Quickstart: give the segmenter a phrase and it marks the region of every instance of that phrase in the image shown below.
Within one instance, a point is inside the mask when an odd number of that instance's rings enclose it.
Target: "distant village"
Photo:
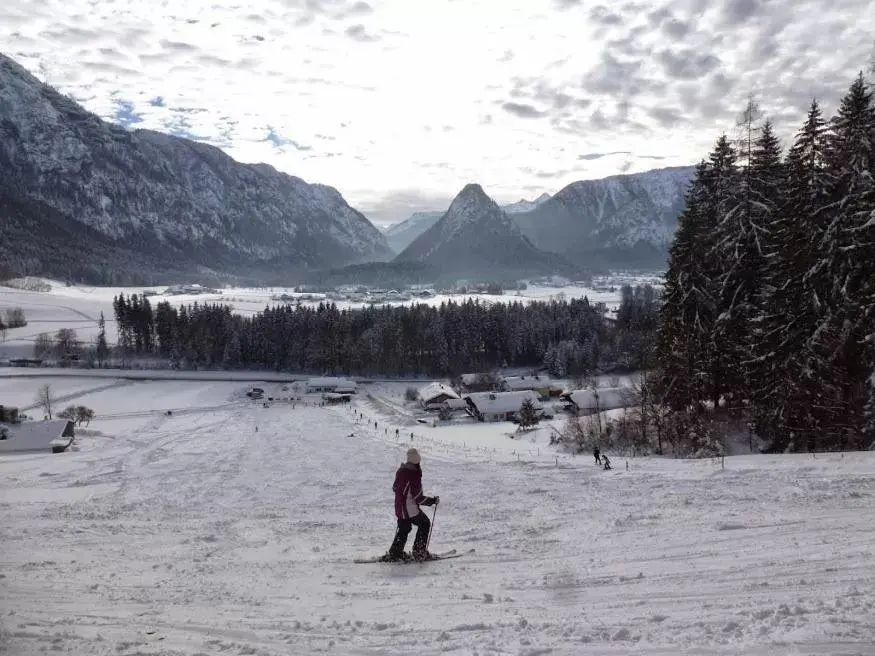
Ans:
[[[563,288],[583,288],[602,293],[615,293],[624,285],[638,285],[642,284],[661,285],[661,280],[657,274],[644,275],[634,272],[596,276],[588,280],[573,280],[557,275],[546,276],[507,283],[458,280],[450,284],[438,285],[410,285],[398,288],[389,288],[360,284],[329,286],[289,286],[293,290],[270,294],[270,300],[285,303],[316,303],[324,301],[357,303],[378,305],[431,299],[439,295],[449,296],[460,295],[511,295],[524,296],[523,292],[530,287],[558,289],[556,297],[560,299],[564,297]],[[154,289],[145,289],[141,292],[144,297],[167,296],[194,296],[206,294],[222,294],[233,289],[224,290],[212,288],[196,283],[179,283],[167,287],[161,291]]]
[[[449,382],[430,382],[418,388],[412,386],[407,389],[406,403],[420,413],[418,421],[434,424],[467,418],[478,422],[506,422],[521,423],[521,408],[528,403],[536,421],[554,418],[557,410],[575,416],[583,416],[634,406],[636,392],[630,387],[588,387],[584,389],[568,389],[565,383],[541,374],[504,376],[493,373],[465,373]],[[251,387],[245,395],[266,405],[276,402],[303,400],[306,395],[318,395],[324,405],[349,403],[359,391],[359,384],[354,380],[338,377],[314,377],[295,383],[282,385],[281,390],[265,398],[265,388]]]

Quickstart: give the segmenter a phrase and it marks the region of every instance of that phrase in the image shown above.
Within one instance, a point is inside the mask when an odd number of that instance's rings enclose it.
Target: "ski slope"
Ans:
[[[476,553],[455,560],[415,565],[355,565],[351,559],[385,552],[394,531],[391,484],[410,438],[395,441],[394,426],[361,398],[348,407],[252,403],[241,396],[246,384],[230,383],[153,381],[88,394],[90,406],[120,404],[116,415],[94,421],[72,453],[0,457],[0,516],[4,547],[0,552],[0,654],[251,654],[260,656],[298,654],[415,655],[448,654],[703,654],[720,655],[875,654],[875,453],[804,456],[743,456],[720,461],[629,460],[617,456],[609,473],[595,467],[590,456],[575,458],[541,449],[538,454],[462,447],[457,437],[441,442],[437,428],[413,441],[422,450],[425,492],[440,495],[432,550],[476,548]],[[187,410],[168,416],[159,409],[169,404]],[[141,414],[125,418],[138,399],[143,399]]]

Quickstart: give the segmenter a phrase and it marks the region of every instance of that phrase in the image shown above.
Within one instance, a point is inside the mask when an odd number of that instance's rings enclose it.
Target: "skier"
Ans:
[[[611,468],[610,461],[607,455],[601,456],[604,463],[604,470],[610,470]]]
[[[397,530],[392,545],[382,560],[389,561],[407,560],[411,557],[404,552],[407,539],[414,525],[417,529],[412,551],[412,558],[418,561],[427,560],[432,556],[426,549],[431,524],[426,514],[421,511],[420,505],[430,506],[439,504],[439,496],[430,497],[423,494],[422,484],[421,457],[415,447],[407,450],[407,460],[397,470],[393,488],[395,495],[395,510],[397,521]]]
[[[601,465],[602,464],[600,458],[600,450],[598,446],[594,446],[593,450],[593,454],[595,459],[595,463],[599,465]]]

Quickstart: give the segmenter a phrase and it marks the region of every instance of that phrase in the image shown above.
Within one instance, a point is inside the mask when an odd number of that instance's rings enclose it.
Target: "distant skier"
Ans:
[[[595,446],[593,449],[593,453],[595,461],[596,464],[601,465],[600,452],[599,446]]]
[[[389,561],[407,560],[409,557],[404,552],[407,539],[414,524],[417,528],[412,551],[412,558],[419,561],[428,559],[432,556],[426,549],[431,524],[427,516],[421,510],[420,505],[430,506],[439,504],[439,496],[430,497],[423,494],[422,484],[421,457],[415,447],[407,450],[407,460],[397,470],[393,488],[395,495],[395,512],[397,520],[397,530],[392,545],[382,560]]]
[[[604,466],[604,470],[608,470],[612,469],[611,466],[610,461],[607,455],[603,455],[602,458]]]

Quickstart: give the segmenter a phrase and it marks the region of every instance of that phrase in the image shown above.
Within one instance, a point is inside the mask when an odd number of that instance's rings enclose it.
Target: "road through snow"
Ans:
[[[738,457],[725,462],[639,459],[604,473],[587,456],[555,464],[551,456],[524,461],[428,443],[422,446],[425,492],[442,495],[432,550],[477,548],[475,554],[451,561],[413,565],[354,565],[352,558],[385,552],[394,531],[390,483],[409,442],[394,442],[394,429],[377,414],[357,418],[356,407],[272,406],[229,401],[226,407],[155,418],[148,424],[111,437],[83,436],[80,451],[52,456],[32,455],[0,458],[0,515],[4,547],[0,556],[0,652],[17,656],[42,653],[97,654],[494,654],[875,654],[875,454]]]

